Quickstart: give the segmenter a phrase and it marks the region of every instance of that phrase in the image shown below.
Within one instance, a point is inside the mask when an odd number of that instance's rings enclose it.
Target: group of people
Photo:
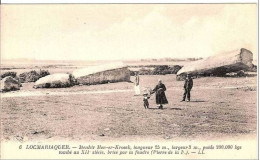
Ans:
[[[149,92],[151,93],[145,93],[143,94],[144,98],[143,99],[145,108],[149,108],[149,104],[148,99],[150,98],[151,94],[155,93],[156,94],[156,98],[155,98],[157,106],[159,109],[163,109],[163,105],[166,104],[168,104],[168,101],[166,97],[165,90],[166,92],[166,88],[165,86],[159,78],[158,83],[152,91]],[[184,90],[183,99],[180,101],[182,102],[186,100],[186,97],[188,102],[190,101],[190,97],[191,97],[190,93],[193,86],[193,81],[190,74],[187,74],[186,79],[185,77]],[[139,85],[140,79],[138,74],[136,71],[135,78],[135,95],[140,95],[140,89]]]

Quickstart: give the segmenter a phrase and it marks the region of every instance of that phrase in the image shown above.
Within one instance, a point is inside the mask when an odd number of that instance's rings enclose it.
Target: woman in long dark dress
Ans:
[[[153,90],[154,93],[155,91],[156,95],[156,103],[159,108],[159,109],[163,109],[163,104],[168,104],[168,101],[165,94],[166,88],[164,84],[163,84],[161,80],[159,80],[157,85],[156,86]]]

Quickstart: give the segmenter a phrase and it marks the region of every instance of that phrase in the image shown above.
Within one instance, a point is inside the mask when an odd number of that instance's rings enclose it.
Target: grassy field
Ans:
[[[175,75],[167,75],[163,76],[140,76],[140,82],[141,90],[148,88],[152,88],[156,85],[159,77],[167,87],[166,95],[170,104],[164,106],[163,110],[157,109],[154,95],[149,99],[151,109],[144,109],[143,105],[142,96],[134,96],[133,83],[123,82],[89,86],[75,86],[70,88],[50,89],[32,89],[33,83],[28,83],[24,84],[20,91],[5,93],[1,94],[1,107],[2,139],[25,141],[29,140],[48,139],[81,140],[135,140],[139,138],[143,140],[149,139],[158,140],[163,139],[167,140],[184,139],[217,139],[227,137],[238,137],[242,135],[251,135],[256,136],[257,122],[257,77],[231,78],[210,77],[194,79],[191,102],[181,102],[183,91],[183,81],[176,81]]]

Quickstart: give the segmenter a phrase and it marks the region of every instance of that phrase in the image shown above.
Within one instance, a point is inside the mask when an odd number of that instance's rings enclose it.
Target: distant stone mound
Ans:
[[[41,78],[35,82],[34,87],[35,88],[63,88],[72,86],[74,83],[73,84],[73,79],[72,75],[68,74],[61,73],[57,73],[55,74],[49,75]]]
[[[1,89],[0,91],[3,92],[18,90],[19,90],[21,85],[20,85],[19,81],[14,78],[10,76],[8,76],[4,78],[1,80]]]

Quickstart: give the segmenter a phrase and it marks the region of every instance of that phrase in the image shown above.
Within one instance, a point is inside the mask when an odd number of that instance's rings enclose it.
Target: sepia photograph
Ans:
[[[84,158],[91,159],[97,158],[124,159],[130,155],[130,159],[143,158],[169,159],[184,158],[189,159],[204,158],[231,159],[236,158],[257,159],[258,155],[258,96],[258,3],[194,4],[112,4],[1,4],[1,93],[1,159],[42,159],[67,158],[74,159]],[[42,145],[51,143],[56,145]]]

